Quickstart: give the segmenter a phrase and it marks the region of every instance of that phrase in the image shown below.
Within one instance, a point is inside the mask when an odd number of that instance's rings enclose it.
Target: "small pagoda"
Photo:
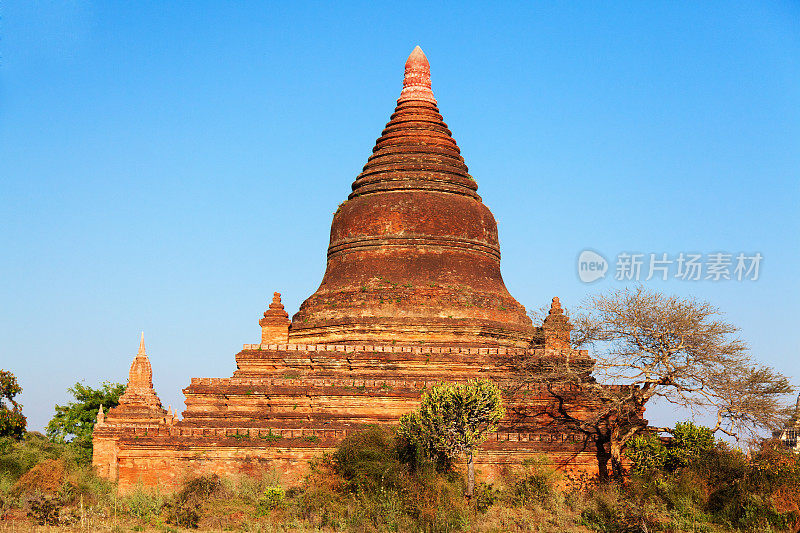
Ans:
[[[117,481],[122,492],[140,484],[173,486],[188,473],[239,474],[274,467],[290,480],[305,473],[310,460],[334,449],[344,437],[371,424],[392,424],[417,407],[422,393],[437,382],[489,378],[502,389],[508,415],[476,456],[476,468],[488,479],[529,458],[546,456],[560,470],[597,473],[597,444],[588,436],[572,430],[552,414],[566,408],[573,417],[592,410],[597,401],[578,386],[557,383],[559,365],[568,364],[589,381],[594,362],[584,350],[573,350],[569,342],[571,326],[556,297],[544,323],[535,325],[505,287],[500,270],[500,251],[496,221],[477,193],[478,188],[438,108],[431,87],[429,60],[418,46],[406,61],[402,90],[396,106],[347,198],[333,216],[326,268],[321,284],[290,320],[277,292],[260,322],[261,340],[236,354],[237,371],[229,378],[194,378],[184,390],[186,407],[181,420],[164,410],[152,386],[152,372],[143,341],[131,367],[128,387],[118,406],[99,415],[94,434],[94,464],[100,474]],[[521,357],[553,372],[553,383],[519,387],[514,374]],[[558,400],[551,392],[560,387]]]

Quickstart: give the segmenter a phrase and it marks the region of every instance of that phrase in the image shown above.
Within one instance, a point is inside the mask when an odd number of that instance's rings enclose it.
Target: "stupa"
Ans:
[[[406,61],[403,87],[395,109],[364,168],[352,185],[352,192],[333,217],[326,273],[318,290],[303,303],[291,322],[290,341],[326,343],[401,342],[438,342],[526,347],[531,343],[532,323],[524,308],[507,291],[500,272],[500,252],[496,221],[477,193],[477,182],[470,176],[455,140],[440,114],[431,88],[430,67],[422,50],[417,46]]]
[[[508,293],[500,273],[500,252],[496,221],[477,193],[477,186],[438,108],[432,91],[429,62],[418,46],[406,61],[403,87],[395,109],[350,193],[333,216],[326,271],[318,289],[304,301],[290,321],[277,292],[260,322],[261,342],[247,345],[236,356],[237,369],[231,378],[193,378],[187,389],[182,421],[163,409],[152,386],[152,371],[142,344],[131,368],[128,389],[117,407],[99,415],[94,434],[94,464],[100,474],[117,481],[122,492],[140,484],[173,486],[188,473],[236,474],[274,467],[289,479],[298,479],[313,458],[333,449],[343,437],[370,424],[396,424],[401,415],[417,408],[422,391],[438,382],[490,378],[502,388],[509,415],[475,458],[477,469],[489,478],[530,457],[547,456],[559,469],[597,472],[597,444],[558,421],[556,399],[539,386],[515,387],[514,371],[520,358],[533,359],[546,371],[568,363],[588,380],[594,363],[586,351],[569,347],[570,324],[556,297],[543,324],[534,326],[523,306]],[[563,384],[560,404],[574,415],[593,408],[595,400],[576,386]]]

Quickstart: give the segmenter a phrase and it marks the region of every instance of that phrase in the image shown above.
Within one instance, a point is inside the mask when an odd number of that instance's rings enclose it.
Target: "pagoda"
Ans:
[[[171,410],[164,410],[152,386],[152,371],[142,342],[130,372],[128,387],[118,406],[99,415],[94,434],[94,464],[100,474],[117,482],[123,492],[139,484],[174,486],[188,473],[238,474],[274,467],[290,480],[303,475],[311,459],[333,449],[346,436],[371,424],[397,424],[400,416],[417,408],[423,390],[437,383],[487,378],[500,385],[509,414],[475,457],[476,469],[489,478],[528,458],[546,456],[560,470],[596,473],[598,449],[590,437],[573,431],[552,414],[560,408],[575,416],[592,408],[595,401],[574,384],[564,384],[557,400],[542,384],[519,387],[514,372],[520,360],[533,361],[556,379],[559,366],[567,363],[589,381],[594,363],[585,350],[573,350],[569,342],[571,325],[556,297],[544,322],[535,326],[522,305],[509,294],[501,275],[497,223],[483,203],[459,149],[438,108],[432,91],[429,62],[418,46],[406,61],[403,85],[397,105],[348,196],[334,214],[327,253],[327,267],[319,288],[303,302],[290,321],[277,291],[260,321],[261,340],[236,354],[237,369],[230,378],[194,378],[184,390],[186,407],[179,421]]]

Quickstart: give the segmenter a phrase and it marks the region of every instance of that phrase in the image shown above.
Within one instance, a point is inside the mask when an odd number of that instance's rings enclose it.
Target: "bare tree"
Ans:
[[[542,372],[540,361],[521,362],[518,371],[520,384],[542,383],[558,401],[552,416],[556,416],[595,440],[598,447],[601,477],[607,477],[607,463],[610,459],[614,478],[623,476],[622,455],[626,443],[649,428],[642,416],[646,402],[656,397],[688,410],[693,414],[711,414],[717,418],[713,430],[738,438],[756,435],[759,431],[775,429],[786,421],[791,412],[786,404],[786,395],[792,392],[788,379],[771,368],[757,365],[749,354],[747,345],[737,337],[739,329],[723,320],[720,311],[709,303],[690,298],[669,296],[640,287],[633,289],[618,290],[591,298],[572,319],[575,325],[570,338],[573,346],[591,346],[596,360],[594,378],[588,380],[567,361],[554,370]],[[588,389],[595,404],[591,409],[581,409],[564,400],[563,390],[577,387]]]

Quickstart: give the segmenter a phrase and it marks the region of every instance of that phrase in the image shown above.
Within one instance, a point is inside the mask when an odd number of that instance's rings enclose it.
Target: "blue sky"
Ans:
[[[530,310],[541,307],[557,294],[569,308],[596,292],[625,285],[612,274],[588,286],[577,279],[576,258],[583,249],[595,249],[613,262],[618,253],[759,252],[764,256],[758,281],[647,281],[653,288],[712,301],[740,328],[758,360],[788,374],[799,385],[800,265],[800,4],[793,2],[512,3],[501,6],[472,3],[311,3],[9,2],[0,7],[0,367],[16,372],[24,389],[22,401],[32,429],[42,429],[73,382],[124,381],[143,329],[162,402],[184,409],[181,391],[193,377],[231,376],[236,351],[261,337],[257,322],[276,289],[291,315],[322,279],[331,217],[363,165],[399,96],[405,58],[419,43],[431,61],[434,93],[485,200],[499,222],[504,276],[509,291]],[[668,425],[677,415],[658,405],[649,411],[650,422]]]

